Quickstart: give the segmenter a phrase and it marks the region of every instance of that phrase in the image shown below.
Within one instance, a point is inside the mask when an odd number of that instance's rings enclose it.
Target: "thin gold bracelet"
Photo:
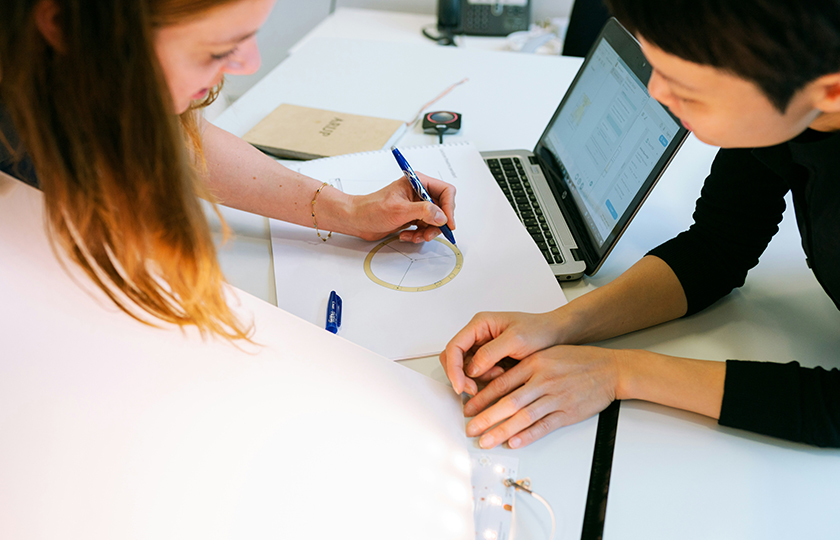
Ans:
[[[315,210],[315,206],[317,198],[320,193],[325,187],[329,185],[329,182],[324,182],[316,191],[313,198],[311,202],[312,214],[313,221],[316,234],[324,243],[331,237],[332,233],[330,231],[326,237],[322,237],[319,231],[316,216]]]

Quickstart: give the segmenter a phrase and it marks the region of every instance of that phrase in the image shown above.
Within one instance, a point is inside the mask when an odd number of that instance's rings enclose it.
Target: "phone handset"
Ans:
[[[439,0],[438,5],[438,30],[443,31],[449,31],[453,33],[457,30],[460,25],[461,5],[461,0]]]

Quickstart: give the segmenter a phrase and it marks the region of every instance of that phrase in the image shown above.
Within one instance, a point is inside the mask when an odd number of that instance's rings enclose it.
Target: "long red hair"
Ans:
[[[0,98],[7,106],[25,148],[33,160],[46,204],[46,213],[52,241],[63,249],[122,310],[149,325],[158,321],[199,328],[202,334],[214,334],[229,339],[248,339],[251,329],[236,318],[225,301],[222,276],[200,198],[211,199],[203,182],[202,157],[197,112],[194,107],[179,117],[171,113],[171,99],[153,47],[154,27],[182,21],[234,0],[112,0],[105,2],[54,0],[59,10],[62,51],[53,50],[35,25],[34,12],[39,0],[0,1]]]

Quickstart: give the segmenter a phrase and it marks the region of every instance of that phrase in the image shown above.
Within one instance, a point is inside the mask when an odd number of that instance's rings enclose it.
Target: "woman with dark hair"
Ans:
[[[609,0],[608,9],[638,38],[653,70],[649,84],[650,95],[664,104],[702,141],[721,147],[697,203],[692,228],[653,250],[616,280],[547,314],[481,313],[453,338],[440,358],[456,391],[475,395],[465,406],[468,435],[481,435],[480,446],[487,448],[506,442],[513,448],[526,445],[553,430],[595,415],[616,399],[641,399],[710,416],[721,424],[819,446],[840,447],[840,370],[804,369],[796,362],[781,364],[729,360],[722,362],[676,358],[650,352],[580,346],[697,313],[741,285],[777,230],[785,207],[784,196],[791,191],[808,264],[827,294],[840,308],[840,132],[840,0]],[[522,361],[507,371],[496,364],[507,356]],[[490,382],[479,393],[476,382]]]
[[[311,227],[353,235],[374,240],[399,230],[402,241],[430,241],[447,221],[453,229],[454,186],[423,176],[439,206],[417,201],[407,180],[401,179],[368,196],[350,196],[286,169],[238,138],[204,121],[198,110],[214,100],[225,75],[253,73],[260,63],[254,34],[267,18],[275,0],[115,0],[99,2],[72,0],[17,0],[0,2],[0,170],[43,190],[51,237],[124,311],[144,322],[197,326],[202,332],[233,339],[247,338],[250,330],[233,316],[223,297],[222,277],[199,198]],[[417,230],[402,230],[414,223]]]

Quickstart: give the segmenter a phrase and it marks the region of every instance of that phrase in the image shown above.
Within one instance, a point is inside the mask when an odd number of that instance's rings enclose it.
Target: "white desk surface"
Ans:
[[[625,402],[621,404],[611,476],[604,534],[604,539],[741,539],[834,538],[840,528],[840,514],[836,511],[837,487],[840,483],[840,450],[820,449],[722,427],[709,418],[643,402]],[[840,367],[840,314],[806,267],[791,203],[780,230],[747,280],[746,285],[698,315],[609,341],[611,347],[642,348],[666,354],[715,360],[736,359],[787,362],[797,360],[807,366]],[[660,203],[652,199],[630,228],[656,226],[651,209]]]
[[[652,405],[628,402],[622,404],[605,528],[606,538],[744,538],[789,537],[806,529],[827,537],[840,523],[827,506],[840,480],[839,452],[814,449],[718,427],[713,420]],[[417,107],[465,75],[472,79],[443,99],[436,107],[463,112],[465,125],[458,137],[471,139],[480,150],[533,147],[581,61],[574,59],[437,47],[396,38],[386,47],[375,41],[329,39],[316,36],[305,39],[290,57],[216,120],[216,124],[240,136],[282,101],[355,113],[410,119]],[[840,315],[805,266],[792,212],[788,213],[779,233],[744,287],[701,314],[613,340],[607,346],[643,348],[667,354],[718,360],[730,358],[791,361],[830,367],[840,345]],[[562,286],[571,299],[613,279],[652,248],[690,225],[693,205],[716,150],[691,137],[684,146],[597,276]],[[543,491],[561,515],[557,538],[580,538],[580,522],[563,518],[582,515],[596,420],[592,420],[556,432],[545,440],[516,453],[522,460],[522,473],[531,475],[537,491]],[[237,234],[235,243],[220,254],[224,271],[235,285],[274,302],[267,219],[225,209],[225,215]],[[435,358],[403,363],[438,380],[446,380]],[[539,518],[517,518],[520,538],[536,537],[528,529],[539,525]],[[401,144],[431,144],[433,139],[417,130],[407,133]],[[554,452],[554,448],[578,448],[590,447],[572,456]],[[393,31],[401,36],[410,25]],[[393,67],[402,62],[401,74]]]

